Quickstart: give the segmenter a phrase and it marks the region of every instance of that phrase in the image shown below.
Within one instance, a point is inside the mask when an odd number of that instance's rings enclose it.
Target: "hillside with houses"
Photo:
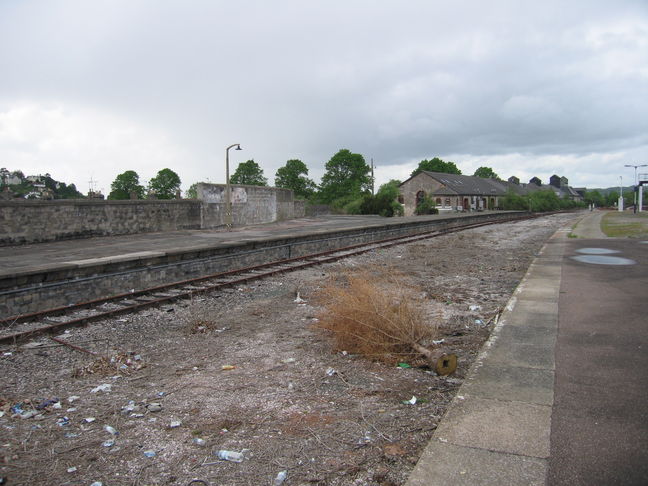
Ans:
[[[42,175],[25,175],[21,170],[10,171],[5,168],[0,168],[0,198],[7,200],[18,199],[40,199],[44,200],[63,199],[75,199],[87,197],[78,191],[74,184],[68,184],[53,179],[49,173]]]

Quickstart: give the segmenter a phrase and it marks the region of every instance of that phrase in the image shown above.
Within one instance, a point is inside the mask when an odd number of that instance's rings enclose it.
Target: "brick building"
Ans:
[[[567,197],[573,200],[578,200],[581,196],[567,185],[567,179],[563,177],[552,176],[552,185],[542,185],[539,179],[535,177],[527,184],[520,184],[518,178],[512,177],[507,181],[470,176],[424,171],[404,181],[399,187],[399,201],[404,207],[405,216],[412,216],[418,204],[425,197],[431,197],[439,211],[478,211],[500,208],[500,199],[509,192],[524,195],[536,190],[553,190],[559,198]]]

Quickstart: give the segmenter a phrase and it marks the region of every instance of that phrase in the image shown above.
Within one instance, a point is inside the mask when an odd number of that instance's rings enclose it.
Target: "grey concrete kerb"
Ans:
[[[545,245],[512,296],[493,331],[408,480],[406,486],[499,484],[497,485],[544,485],[548,470],[554,379],[554,349],[557,335],[559,290],[561,282],[561,262],[569,229],[564,228],[557,231]]]

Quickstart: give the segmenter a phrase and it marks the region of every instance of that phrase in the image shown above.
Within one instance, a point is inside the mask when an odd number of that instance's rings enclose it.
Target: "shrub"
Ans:
[[[355,199],[347,203],[343,207],[343,212],[346,214],[363,214],[361,209],[364,199],[360,197],[359,199]]]
[[[413,357],[427,356],[429,352],[424,346],[435,337],[436,327],[425,322],[421,302],[414,296],[421,293],[418,289],[406,286],[398,276],[391,273],[370,274],[367,270],[353,275],[349,274],[343,276],[341,284],[331,280],[324,287],[319,296],[323,309],[319,316],[318,326],[333,333],[334,346],[337,351],[346,351],[389,363],[393,363]]]
[[[421,202],[417,206],[415,210],[415,214],[418,215],[434,214],[438,214],[438,210],[435,206],[435,204],[433,200],[426,195]]]

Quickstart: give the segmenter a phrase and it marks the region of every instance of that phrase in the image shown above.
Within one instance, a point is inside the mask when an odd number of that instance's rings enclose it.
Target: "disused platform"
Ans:
[[[344,247],[352,245],[446,228],[477,221],[505,221],[521,217],[523,213],[494,211],[475,213],[449,213],[427,216],[388,218],[376,216],[322,216],[247,227],[238,227],[231,230],[191,230],[60,241],[56,242],[7,247],[0,249],[0,315],[9,316],[62,306],[191,278]]]

